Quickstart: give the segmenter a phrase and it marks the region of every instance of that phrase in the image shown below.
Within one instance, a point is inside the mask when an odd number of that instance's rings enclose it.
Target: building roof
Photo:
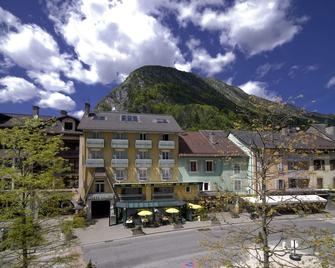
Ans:
[[[182,130],[176,121],[173,117],[169,115],[153,114],[139,114],[123,112],[105,112],[103,113],[92,113],[88,116],[84,116],[81,120],[78,128],[84,130],[94,130],[117,131],[142,132],[176,133],[182,132]],[[122,118],[130,118],[130,121],[124,120],[123,122]]]
[[[66,118],[70,118],[75,121],[76,125],[80,122],[79,121],[78,119],[69,115],[65,115],[57,117],[53,116],[45,115],[39,115],[38,118],[42,120],[47,120],[56,119],[56,121],[54,125],[48,131],[49,133],[56,134],[62,134],[66,133],[67,134],[80,135],[82,131],[79,131],[76,129],[72,131],[70,130],[64,131],[63,129],[62,120]],[[17,126],[23,126],[25,120],[33,118],[31,114],[26,114],[4,113],[0,113],[0,128],[9,128]]]
[[[179,152],[181,156],[195,155],[202,156],[245,156],[244,152],[227,138],[228,133],[223,131],[219,131],[203,130],[205,131],[193,132],[188,132],[184,133],[179,136]]]
[[[203,130],[199,132],[206,137],[214,148],[220,155],[227,156],[246,156],[244,152],[236,145],[231,141],[228,138],[228,136],[229,132],[218,130]]]
[[[335,126],[328,126],[325,124],[313,124],[309,127],[312,128],[313,130],[313,128],[318,132],[328,138],[335,141]],[[308,131],[310,131],[312,134],[312,130],[311,132],[309,128]],[[314,131],[313,133],[315,133]]]
[[[247,146],[252,147],[273,149],[278,148],[290,148],[308,150],[335,150],[335,142],[331,141],[313,133],[307,133],[302,131],[294,133],[288,133],[278,132],[274,133],[268,132],[242,131],[234,130],[230,132],[242,142]]]
[[[210,155],[214,156],[219,154],[217,152],[206,137],[199,132],[186,132],[179,135],[179,153],[182,155],[203,155],[205,156]]]

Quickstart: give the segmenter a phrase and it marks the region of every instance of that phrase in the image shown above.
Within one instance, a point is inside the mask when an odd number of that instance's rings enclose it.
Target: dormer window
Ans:
[[[69,131],[73,130],[73,122],[64,122],[64,129],[65,131]]]

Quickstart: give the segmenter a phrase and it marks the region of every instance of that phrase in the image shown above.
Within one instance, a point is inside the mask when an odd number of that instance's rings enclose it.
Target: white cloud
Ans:
[[[64,81],[60,79],[60,77],[59,73],[53,72],[45,73],[39,72],[29,71],[28,74],[35,82],[36,83],[40,84],[44,89],[48,91],[63,92],[69,94],[71,94],[75,92],[74,85],[72,81],[70,81],[64,82]]]
[[[38,105],[45,108],[50,108],[62,110],[66,110],[70,111],[74,109],[76,105],[75,103],[70,97],[58,92],[53,92],[53,93],[41,91],[40,94],[39,92],[41,98],[38,102]]]
[[[79,111],[75,111],[71,113],[70,114],[75,117],[79,119],[81,119],[83,117],[84,113],[84,111],[82,110],[77,110]]]
[[[79,1],[70,7],[61,9],[61,14],[53,6],[49,5],[49,9],[51,12],[50,18],[55,22],[57,31],[62,34],[67,43],[72,46],[76,52],[79,60],[90,66],[92,70],[96,73],[98,81],[105,84],[115,81],[123,80],[122,76],[143,65],[150,65],[181,66],[186,63],[177,45],[177,41],[174,37],[169,29],[161,24],[159,20],[152,15],[146,13],[142,7],[140,1],[117,1],[113,2],[96,0]]]
[[[234,53],[230,51],[223,54],[219,53],[213,58],[205,49],[201,47],[201,42],[197,39],[191,38],[186,44],[192,54],[192,59],[189,65],[192,69],[200,69],[204,73],[209,75],[213,75],[220,72],[228,65],[235,61],[235,57]]]
[[[291,1],[287,0],[237,0],[231,5],[221,9],[206,7],[208,8],[201,8],[197,5],[184,2],[177,4],[176,10],[178,19],[183,23],[190,21],[195,25],[199,26],[204,30],[220,33],[220,41],[223,46],[229,45],[234,47],[237,46],[249,55],[254,55],[266,51],[270,51],[277,47],[282,45],[292,40],[295,35],[301,30],[301,24],[307,21],[306,17],[294,19],[287,14],[291,8]]]
[[[19,103],[30,100],[37,96],[37,90],[35,86],[31,83],[24,79],[19,77],[9,76],[7,76],[0,79],[0,103],[8,102]]]
[[[335,88],[335,75],[333,76],[329,79],[329,80],[326,85],[327,88]]]
[[[256,72],[257,77],[262,78],[271,71],[276,71],[281,69],[284,65],[284,63],[276,63],[274,64],[266,63],[257,67]]]
[[[268,85],[266,83],[258,81],[249,81],[237,87],[241,88],[241,89],[245,92],[248,94],[253,95],[266,99],[273,101],[277,101],[281,99],[276,93],[267,89]]]

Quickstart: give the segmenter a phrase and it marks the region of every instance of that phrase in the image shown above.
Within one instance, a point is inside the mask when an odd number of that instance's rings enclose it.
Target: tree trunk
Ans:
[[[27,242],[26,225],[27,225],[26,212],[23,212],[22,217],[22,229],[23,227],[21,239],[22,253],[22,268],[28,268],[28,255]],[[26,207],[25,198],[26,197],[24,192],[22,195],[22,207],[25,211]]]
[[[262,245],[263,246],[262,251],[263,249],[263,268],[268,268],[270,267],[269,256],[268,234],[267,215],[267,203],[266,196],[267,198],[266,189],[266,177],[262,175],[261,180],[261,184],[262,189],[261,190],[262,200],[262,204],[261,223]]]

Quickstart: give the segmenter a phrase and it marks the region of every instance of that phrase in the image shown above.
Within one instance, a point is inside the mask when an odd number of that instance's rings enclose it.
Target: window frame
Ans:
[[[198,161],[196,160],[189,160],[189,172],[192,173],[197,173],[198,171]],[[195,163],[195,170],[192,170],[192,163]]]
[[[95,180],[94,185],[96,186],[94,187],[95,193],[105,193],[105,181],[103,180]]]
[[[208,173],[213,173],[214,171],[214,160],[205,160],[205,172]],[[211,170],[208,170],[208,163],[211,163]]]
[[[240,174],[241,172],[241,164],[239,163],[235,163],[233,167],[234,174]],[[238,168],[239,169],[236,168],[237,166]],[[238,173],[237,171],[238,169]]]
[[[234,191],[237,192],[242,192],[242,180],[239,179],[235,179],[234,182]],[[238,188],[239,188],[238,190],[236,186],[238,182],[239,186]]]

